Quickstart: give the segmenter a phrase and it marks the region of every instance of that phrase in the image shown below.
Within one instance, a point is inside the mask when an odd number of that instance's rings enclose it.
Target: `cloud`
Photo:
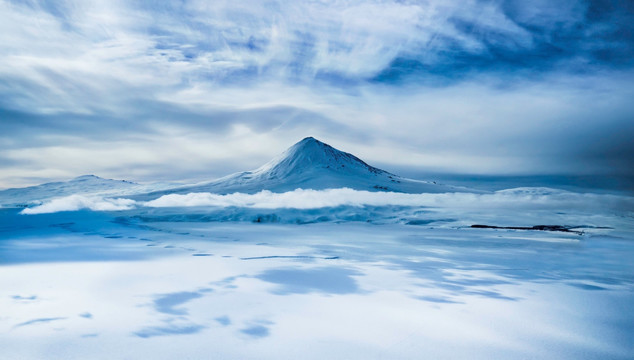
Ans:
[[[368,161],[429,168],[433,170],[487,173],[614,173],[616,168],[619,176],[634,176],[627,168],[634,151],[621,140],[616,148],[609,139],[630,128],[634,55],[634,11],[630,1],[540,1],[538,5],[519,1],[327,1],[213,2],[194,0],[164,3],[147,1],[5,0],[0,2],[0,158],[1,186],[15,186],[90,173],[133,180],[211,178],[256,167],[301,138],[312,135],[357,154]],[[603,154],[609,154],[609,165],[602,160]]]
[[[55,199],[36,207],[30,208],[26,208],[20,212],[28,215],[54,213],[64,211],[75,211],[85,209],[96,211],[113,211],[128,210],[133,208],[135,203],[134,200],[120,198],[106,198],[93,196],[72,195],[56,199]]]
[[[576,1],[565,1],[558,5],[529,6],[517,1],[494,2],[471,0],[453,4],[444,1],[410,2],[395,1],[303,2],[275,1],[271,2],[185,1],[174,4],[119,1],[108,2],[42,1],[0,3],[4,57],[0,60],[6,106],[37,104],[40,111],[55,112],[67,110],[83,113],[107,110],[116,112],[131,98],[151,99],[206,84],[222,87],[251,85],[274,80],[308,84],[323,83],[345,87],[370,81],[389,82],[412,79],[416,81],[429,77],[456,78],[468,73],[553,69],[606,66],[622,66],[634,48],[631,40],[625,35],[633,29],[623,2],[612,8]],[[38,27],[26,26],[32,18],[38,18]]]
[[[170,194],[142,204],[146,207],[195,207],[199,206],[218,207],[237,207],[271,209],[285,208],[292,209],[313,209],[344,206],[406,206],[456,208],[526,208],[623,209],[634,208],[634,198],[614,195],[582,194],[546,188],[520,188],[499,191],[489,194],[453,193],[429,194],[409,194],[389,192],[376,192],[362,191],[345,188],[322,190],[299,189],[283,193],[275,193],[265,190],[255,194],[238,193],[223,195],[210,193]]]
[[[634,197],[603,194],[578,193],[546,188],[516,188],[485,194],[464,193],[416,194],[359,191],[345,188],[322,190],[299,189],[282,193],[274,193],[266,190],[253,194],[237,193],[221,195],[211,193],[169,194],[148,202],[139,202],[123,198],[88,197],[77,195],[56,199],[39,206],[23,209],[22,214],[30,215],[87,209],[94,211],[116,211],[149,208],[181,208],[183,214],[189,212],[185,208],[202,207],[221,209],[232,209],[231,211],[209,212],[210,221],[250,221],[261,216],[248,209],[289,210],[293,216],[300,218],[305,215],[311,218],[318,218],[321,213],[326,216],[331,213],[331,209],[354,208],[388,208],[396,207],[465,210],[475,211],[480,210],[558,210],[587,212],[627,212],[634,208]],[[366,214],[376,220],[382,216],[380,211]],[[387,218],[393,218],[393,212],[387,211]],[[358,214],[349,218],[359,222]],[[310,210],[320,210],[316,214]],[[302,214],[305,209],[308,213]]]

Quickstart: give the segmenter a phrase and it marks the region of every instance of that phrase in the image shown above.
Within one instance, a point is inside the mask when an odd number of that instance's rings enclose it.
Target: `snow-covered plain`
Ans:
[[[546,188],[519,188],[490,192],[407,179],[370,166],[359,159],[308,137],[263,167],[210,182],[185,186],[162,184],[143,185],[91,176],[0,192],[0,359],[548,359],[631,359],[634,351],[634,198],[628,195],[579,193]],[[557,231],[523,230],[538,225],[558,225],[538,228]],[[504,228],[475,228],[471,225],[490,225]]]
[[[521,189],[489,195],[444,194],[444,202],[435,197],[412,204],[387,203],[357,202],[324,207],[288,208],[286,203],[264,206],[252,202],[186,207],[137,207],[118,211],[68,211],[28,215],[15,208],[0,209],[0,346],[4,359],[160,359],[189,358],[266,359],[289,358],[314,359],[334,358],[357,359],[492,359],[631,359],[634,328],[634,224],[630,197],[549,192],[545,189]],[[469,228],[470,224],[513,225],[557,224],[575,226],[580,233]],[[365,194],[346,193],[361,200]],[[302,196],[298,191],[280,197]],[[328,191],[313,195],[327,198]]]

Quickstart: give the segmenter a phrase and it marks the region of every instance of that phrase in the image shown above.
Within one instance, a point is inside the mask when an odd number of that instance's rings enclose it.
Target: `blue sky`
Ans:
[[[0,0],[0,187],[22,186],[91,173],[106,177],[136,180],[203,180],[257,167],[305,136],[312,136],[388,170],[401,170],[498,175],[605,175],[634,178],[634,105],[634,4],[630,1],[269,1],[12,1]]]

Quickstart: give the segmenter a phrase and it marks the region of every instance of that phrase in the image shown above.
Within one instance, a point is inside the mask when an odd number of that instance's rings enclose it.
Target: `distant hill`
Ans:
[[[65,182],[52,182],[30,187],[20,188],[14,188],[0,191],[0,204],[7,205],[22,206],[31,204],[34,202],[75,194],[92,195],[107,195],[112,196],[130,193],[134,189],[138,189],[140,185],[129,181],[121,180],[104,179],[94,175],[84,175]]]
[[[83,175],[67,181],[61,182],[52,182],[39,185],[21,188],[13,188],[0,191],[0,205],[7,207],[25,207],[31,205],[35,205],[43,201],[71,195],[102,196],[114,197],[145,193],[156,190],[174,187],[174,184],[161,183],[157,183],[145,185],[123,180],[106,179],[93,175]]]

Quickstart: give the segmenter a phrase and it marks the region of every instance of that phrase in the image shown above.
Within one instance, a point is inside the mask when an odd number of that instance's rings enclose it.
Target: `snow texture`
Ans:
[[[0,210],[0,287],[5,295],[0,297],[0,347],[6,359],[110,359],[115,358],[160,359],[217,357],[230,359],[329,358],[366,359],[462,358],[477,359],[630,359],[632,353],[633,293],[634,222],[627,212],[599,211],[586,212],[573,209],[447,209],[411,207],[414,222],[381,224],[352,221],[299,225],[199,221],[192,208],[153,209],[118,212],[82,211],[20,216],[17,208]],[[464,223],[513,224],[561,223],[586,224],[583,234],[557,232],[467,228]],[[398,208],[384,213],[399,216]]]

